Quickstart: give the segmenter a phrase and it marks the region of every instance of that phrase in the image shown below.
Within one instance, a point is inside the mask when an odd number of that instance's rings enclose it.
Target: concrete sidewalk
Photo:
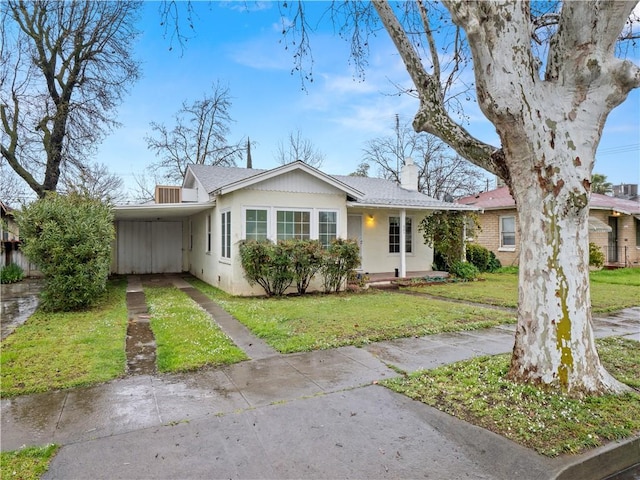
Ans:
[[[474,426],[376,385],[377,381],[397,376],[399,370],[414,371],[481,355],[509,352],[513,343],[513,325],[470,332],[453,333],[375,343],[362,348],[350,347],[281,356],[257,342],[247,329],[229,335],[239,344],[256,345],[257,359],[226,367],[173,375],[137,375],[91,387],[2,400],[1,446],[3,451],[55,442],[63,446],[44,478],[406,478],[546,479],[555,478],[572,465],[588,465],[591,458],[599,461],[575,478],[601,478],[622,461],[640,460],[640,443],[623,442],[627,449],[611,444],[583,455],[548,459],[486,430]],[[640,341],[640,307],[594,321],[596,336],[625,335]],[[232,316],[225,331],[236,329]],[[175,285],[186,290],[191,287],[178,281]]]

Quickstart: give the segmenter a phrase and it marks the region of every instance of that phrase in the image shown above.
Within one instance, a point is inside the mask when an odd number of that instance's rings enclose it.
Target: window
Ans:
[[[226,211],[221,214],[221,256],[228,259],[231,258],[231,211]]]
[[[636,242],[636,247],[640,248],[640,220],[639,218],[634,218],[635,222]]]
[[[277,211],[277,240],[299,239],[306,240],[310,239],[310,211]]]
[[[320,211],[318,219],[318,239],[324,248],[328,248],[333,240],[335,240],[337,236],[337,212],[325,211]]]
[[[246,240],[267,240],[267,210],[247,209],[245,212],[245,218]]]
[[[190,252],[191,251],[193,247],[193,228],[192,221],[190,218],[189,221],[188,225],[189,231],[189,244],[188,248]]]
[[[507,217],[500,217],[500,247],[504,248],[515,249],[515,216],[509,216]]]
[[[211,252],[211,248],[212,238],[211,236],[212,232],[212,217],[210,213],[208,216],[207,214],[206,229],[206,236],[207,234],[206,243],[206,252]]]
[[[400,253],[400,217],[389,217],[389,253]],[[411,217],[406,217],[405,222],[405,253],[412,253],[412,221]]]

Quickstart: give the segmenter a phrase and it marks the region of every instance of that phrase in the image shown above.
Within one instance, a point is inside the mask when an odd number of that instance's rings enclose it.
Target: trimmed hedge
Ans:
[[[326,251],[317,240],[290,240],[274,243],[270,241],[243,241],[239,247],[241,262],[247,280],[252,286],[257,284],[262,287],[267,296],[282,296],[295,281],[297,291],[300,295],[305,293],[313,277],[318,273],[322,274],[325,292],[338,291],[343,287],[349,276],[360,263],[359,249],[357,243],[351,240],[335,239]]]

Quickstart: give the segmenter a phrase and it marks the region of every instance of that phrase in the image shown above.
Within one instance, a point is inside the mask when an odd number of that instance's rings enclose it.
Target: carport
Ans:
[[[213,207],[208,204],[150,204],[146,205],[120,205],[114,207],[114,220],[116,237],[113,248],[111,269],[113,273],[126,274],[176,273],[184,271],[188,263],[186,246],[188,241],[188,220],[192,215]]]

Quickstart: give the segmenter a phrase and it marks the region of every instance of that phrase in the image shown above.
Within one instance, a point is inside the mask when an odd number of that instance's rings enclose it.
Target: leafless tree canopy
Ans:
[[[443,141],[432,135],[416,133],[409,125],[401,125],[397,124],[395,134],[384,137],[379,137],[368,141],[363,151],[363,158],[366,163],[377,168],[377,174],[382,177],[400,183],[399,173],[407,157],[411,157],[418,168],[418,187],[420,191],[434,198],[443,199],[446,195],[455,198],[476,193],[481,189],[483,177],[482,171],[458,155],[454,154]]]
[[[116,125],[113,112],[122,100],[128,88],[139,76],[139,65],[131,56],[137,32],[134,27],[140,2],[70,2],[47,0],[29,2],[11,0],[1,4],[2,26],[0,48],[0,118],[3,126],[0,146],[2,157],[39,197],[47,191],[56,191],[61,171],[70,166],[82,166],[109,129]]]
[[[211,93],[205,94],[202,98],[191,103],[183,102],[182,107],[174,116],[175,124],[172,128],[160,123],[151,123],[152,134],[146,137],[148,147],[160,159],[150,167],[158,181],[170,183],[180,183],[189,164],[232,166],[241,159],[246,149],[244,140],[233,144],[228,143],[227,138],[232,120],[229,111],[231,107],[231,98],[229,89],[218,84],[213,84]]]
[[[302,161],[307,164],[316,168],[321,168],[324,160],[324,154],[317,148],[313,144],[308,138],[303,137],[300,131],[296,130],[289,133],[286,141],[279,141],[275,155],[275,159],[281,164],[285,164],[294,162],[298,160]]]
[[[122,197],[123,183],[122,179],[117,175],[110,172],[105,164],[94,163],[86,165],[74,165],[70,168],[64,171],[61,177],[61,185],[59,189],[67,193],[75,193],[104,201],[112,204]]]

